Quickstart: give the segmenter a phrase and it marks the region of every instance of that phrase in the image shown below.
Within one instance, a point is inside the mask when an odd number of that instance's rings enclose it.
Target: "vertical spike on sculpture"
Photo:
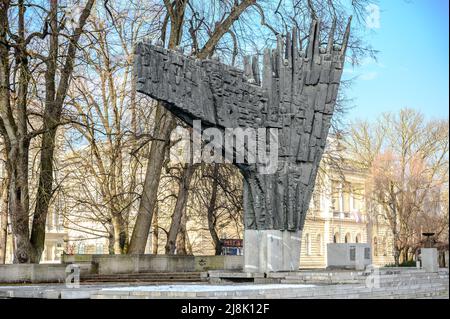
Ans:
[[[249,80],[253,79],[253,73],[252,69],[251,60],[250,56],[245,56],[244,59],[244,76]]]
[[[334,41],[334,37],[336,28],[336,22],[337,24],[336,18],[334,18],[332,24],[328,38],[327,48],[327,52],[328,54],[332,52],[333,48]]]
[[[256,55],[252,57],[252,71],[253,79],[255,80],[255,84],[259,86],[261,83],[260,69],[259,67],[258,56]]]
[[[348,46],[348,40],[349,42],[351,24],[352,17],[350,16],[348,21],[344,35],[343,43],[341,49],[341,57],[344,58],[345,58],[345,53]]]
[[[350,34],[351,17],[345,31],[341,48],[335,48],[336,20],[332,23],[326,48],[320,48],[320,21],[312,21],[305,54],[301,53],[302,48],[296,28],[284,38],[278,35],[276,49],[264,49],[262,77],[257,57],[244,57],[244,72],[211,59],[202,62],[158,46],[142,43],[137,45],[136,54],[137,90],[155,99],[165,101],[164,106],[189,124],[198,119],[222,130],[226,128],[269,128],[267,135],[275,137],[273,130],[278,132],[278,155],[275,170],[267,174],[261,172],[267,165],[263,163],[237,165],[244,176],[244,255],[246,271],[259,272],[297,270],[299,266],[301,235],[313,190],[318,167],[323,153],[333,113],[343,68],[343,64]]]

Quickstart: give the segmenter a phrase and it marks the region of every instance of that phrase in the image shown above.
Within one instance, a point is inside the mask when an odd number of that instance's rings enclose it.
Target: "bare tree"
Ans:
[[[194,165],[188,164],[184,164],[179,178],[178,189],[178,194],[176,202],[171,219],[172,220],[170,226],[167,237],[167,242],[165,248],[166,254],[175,254],[177,236],[179,233],[182,220],[185,214],[186,204],[188,199],[190,183],[193,175],[198,164]]]
[[[6,260],[7,239],[8,235],[8,205],[9,175],[8,171],[4,169],[5,167],[5,159],[1,155],[0,172],[3,173],[0,177],[0,264],[4,264]],[[5,152],[2,150],[2,154]]]
[[[220,237],[222,233],[233,234],[239,238],[243,230],[243,212],[241,175],[237,168],[231,165],[213,164],[214,165],[203,164],[198,171],[198,175],[193,183],[189,210],[189,218],[198,221],[198,226],[192,231],[200,231],[205,230],[209,232],[216,256],[222,254],[222,245]],[[206,223],[200,221],[206,221]]]
[[[317,0],[244,0],[228,1],[170,0],[138,1],[130,4],[117,1],[98,2],[94,7],[94,0],[86,0],[83,6],[76,0],[72,8],[63,7],[63,0],[50,0],[41,4],[19,0],[0,1],[0,131],[5,147],[7,177],[2,188],[2,203],[8,207],[15,245],[15,262],[39,262],[44,247],[46,218],[55,194],[65,199],[64,213],[66,226],[86,233],[95,238],[104,237],[110,239],[110,253],[144,253],[152,220],[156,229],[164,229],[167,235],[167,253],[189,251],[189,219],[194,215],[192,207],[204,207],[207,212],[208,229],[218,253],[220,249],[217,232],[228,226],[225,216],[236,218],[242,211],[232,215],[231,210],[241,206],[241,189],[227,183],[227,177],[239,184],[240,176],[236,170],[220,167],[217,178],[210,170],[207,177],[197,178],[195,168],[188,165],[179,176],[166,176],[173,188],[174,181],[183,181],[168,203],[161,203],[166,189],[161,186],[170,134],[178,121],[159,103],[153,104],[135,93],[135,81],[132,66],[134,44],[139,41],[154,39],[157,32],[164,45],[171,49],[188,50],[201,60],[215,55],[232,64],[240,64],[247,52],[262,52],[265,47],[272,46],[275,34],[282,34],[294,24],[301,33],[301,45],[305,47],[311,18],[321,18],[321,28],[341,30],[350,10],[339,1]],[[353,60],[376,53],[353,33],[349,46]],[[366,0],[352,1],[353,11],[362,18]],[[62,135],[66,141],[64,158],[58,154],[57,135]],[[203,186],[190,193],[189,183],[199,183]],[[1,225],[7,224],[8,214],[2,209]],[[142,184],[140,168],[146,166],[145,176]],[[158,204],[160,212],[152,218]],[[239,221],[232,219],[235,227],[239,227]],[[97,224],[91,229],[88,222]],[[0,234],[0,247],[3,241]]]
[[[159,104],[156,111],[156,125],[154,131],[154,136],[165,141],[164,142],[156,141],[152,143],[149,155],[149,160],[144,184],[144,188],[135,225],[130,243],[129,253],[143,253],[145,249],[145,245],[148,237],[153,210],[155,206],[161,171],[169,141],[171,131],[174,129],[176,123],[171,113]],[[205,44],[199,51],[195,53],[199,58],[205,58],[213,53],[218,43],[231,26],[247,8],[256,2],[255,0],[243,0],[241,1],[236,1],[229,7],[225,8],[223,16],[220,20],[215,22],[215,27]],[[181,42],[182,38],[186,12],[189,2],[188,0],[177,0],[172,3],[165,0],[164,3],[167,11],[165,21],[170,22],[170,30],[168,44],[168,48],[175,49]],[[162,31],[162,39],[165,40],[166,36],[166,27]],[[191,36],[196,37],[196,33],[191,32]],[[178,212],[174,217],[180,215]],[[190,10],[194,7],[189,6]]]
[[[103,8],[99,8],[91,19],[91,29],[86,37],[88,43],[81,56],[83,62],[78,73],[84,72],[74,80],[71,95],[72,114],[79,120],[79,124],[74,124],[71,132],[73,141],[69,142],[71,158],[82,174],[72,171],[71,177],[84,180],[91,178],[95,180],[95,187],[85,188],[86,182],[74,186],[82,189],[69,195],[73,201],[81,203],[79,207],[88,210],[90,205],[102,211],[102,217],[98,221],[108,230],[110,242],[110,253],[126,253],[129,241],[130,215],[138,196],[136,189],[139,185],[141,175],[138,170],[141,165],[139,155],[141,140],[148,140],[147,127],[151,121],[153,107],[151,102],[142,97],[137,104],[133,66],[133,46],[140,40],[151,37],[158,26],[159,6],[152,3],[146,4],[138,2],[131,7],[123,8],[116,2],[109,2],[107,11]],[[98,192],[101,198],[90,199],[88,192]],[[79,145],[86,143],[89,147],[80,149]],[[74,184],[69,178],[67,184]]]
[[[377,122],[372,125],[364,122],[355,124],[352,130],[353,134],[348,137],[346,145],[353,155],[357,164],[366,168],[371,173],[366,192],[371,209],[370,214],[375,220],[380,219],[388,224],[394,240],[394,256],[397,266],[401,260],[407,261],[410,257],[412,250],[421,240],[422,231],[432,231],[441,234],[449,223],[445,216],[449,213],[444,204],[442,193],[448,186],[448,121],[441,120],[425,121],[423,115],[411,109],[403,109],[397,114],[386,114]],[[428,220],[433,223],[424,223]]]
[[[50,0],[47,8],[20,0],[17,3],[2,0],[0,7],[0,131],[5,141],[7,152],[7,168],[10,173],[9,207],[16,247],[15,252],[15,263],[39,262],[44,247],[46,218],[51,197],[53,193],[53,160],[55,149],[55,139],[57,128],[61,123],[62,112],[74,67],[78,44],[95,0],[88,0],[82,8],[76,26],[72,28],[66,27],[66,16],[62,15],[58,0]],[[29,228],[29,185],[28,181],[29,159],[29,149],[31,140],[37,136],[41,137],[39,180],[31,232]],[[43,111],[36,114],[42,121],[41,128],[34,129],[32,125],[30,103],[43,100]],[[40,91],[44,91],[44,97],[38,96]],[[30,14],[24,13],[30,8]]]

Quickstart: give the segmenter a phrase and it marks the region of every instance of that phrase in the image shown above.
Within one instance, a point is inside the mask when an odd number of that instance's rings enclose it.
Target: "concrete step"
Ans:
[[[85,279],[102,277],[105,278],[139,278],[143,277],[152,278],[174,278],[195,277],[202,277],[201,274],[178,274],[166,275],[160,274],[162,275],[148,274],[118,274],[114,275],[92,275],[82,276],[82,280],[84,277]]]
[[[144,278],[134,279],[124,279],[100,278],[98,279],[91,279],[83,281],[81,282],[86,283],[106,283],[119,282],[140,283],[152,283],[165,284],[182,283],[186,283],[205,282],[202,280],[197,278],[187,279],[177,279],[177,280],[159,279],[161,280]]]
[[[426,284],[432,282],[437,282],[444,283],[448,282],[448,277],[447,279],[425,278],[423,279],[411,277],[412,278],[396,278],[398,279],[390,278],[386,279],[381,277],[379,281],[380,285],[392,285],[404,283],[409,283]],[[314,284],[360,284],[365,283],[365,279],[360,279],[332,281],[331,282],[316,280],[317,281],[311,280],[307,280],[307,281],[299,279],[282,279],[279,283],[286,284],[303,284],[307,283]]]
[[[81,282],[155,282],[159,283],[168,282],[198,282],[203,281],[207,278],[200,272],[181,272],[179,273],[130,273],[126,274],[104,275],[85,275],[80,278]]]
[[[288,280],[318,280],[329,281],[352,280],[364,280],[370,276],[372,276],[375,274],[359,275],[341,274],[332,276],[323,274],[319,275],[289,274],[291,275],[279,276],[277,278]],[[380,273],[378,274],[379,278],[383,279],[398,278],[419,278],[444,279],[448,279],[448,274],[420,272],[419,272],[417,273],[400,273],[388,274]]]
[[[410,278],[380,278],[377,282],[381,285],[389,285],[391,286],[403,284],[427,284],[433,282],[447,284],[448,282],[448,278],[416,278],[412,277]],[[343,284],[365,284],[366,280],[365,279],[357,280],[356,279],[352,280],[341,280],[332,282],[328,281],[321,281],[317,280],[317,281],[310,280],[306,281],[297,279],[282,279],[279,283],[286,284],[326,284],[330,285]]]

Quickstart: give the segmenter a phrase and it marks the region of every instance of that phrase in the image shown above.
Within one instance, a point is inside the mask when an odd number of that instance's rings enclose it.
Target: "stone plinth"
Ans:
[[[301,231],[294,232],[275,230],[245,230],[244,235],[244,272],[256,272],[260,273],[282,271],[295,271],[299,269],[299,265],[301,244]]]
[[[372,262],[371,256],[370,245],[365,243],[335,243],[331,244],[327,244],[327,268],[344,268],[349,269],[364,270],[366,266],[370,265]]]
[[[216,270],[238,271],[242,270],[243,260],[243,256],[198,256],[176,255],[157,255],[143,254],[121,255],[108,255],[63,255],[63,263],[77,264],[82,266],[87,264],[91,265],[89,273],[95,274],[106,275],[125,273],[154,272],[182,272]]]
[[[439,268],[438,261],[438,253],[436,248],[421,248],[421,254],[422,268],[423,268],[428,272],[438,272]]]
[[[64,282],[67,276],[66,269],[66,265],[54,264],[8,264],[4,265],[0,265],[0,283],[29,283],[52,282]]]

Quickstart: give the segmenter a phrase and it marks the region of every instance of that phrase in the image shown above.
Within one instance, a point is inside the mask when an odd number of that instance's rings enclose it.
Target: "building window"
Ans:
[[[383,256],[387,256],[387,244],[386,239],[387,238],[383,237],[381,239],[381,247]]]
[[[374,237],[373,240],[373,252],[374,256],[378,256],[378,241],[377,237]]]
[[[311,243],[310,234],[306,234],[306,242],[305,240],[306,246],[306,251],[307,255],[311,255]]]
[[[333,237],[333,243],[339,243],[339,236],[340,238],[339,232],[336,232]]]
[[[81,241],[78,245],[78,248],[77,253],[80,254],[85,254],[85,244],[82,242]]]
[[[320,197],[321,195],[319,191],[315,191],[313,194],[313,200],[314,210],[316,211],[320,211],[321,207],[321,201]]]
[[[319,256],[323,255],[323,243],[321,234],[318,234],[317,237],[318,253]]]
[[[353,209],[357,210],[358,211],[362,211],[364,208],[364,185],[358,184],[352,186],[353,202]]]
[[[331,190],[332,194],[331,193],[332,201],[332,208],[334,212],[339,212],[340,210],[340,203],[339,199],[340,195],[340,185],[338,181],[332,181],[332,186]]]
[[[97,243],[96,246],[96,254],[103,254],[103,248],[104,250],[103,246],[104,247],[102,243]]]
[[[44,259],[47,261],[52,261],[53,259],[52,253],[52,249],[53,245],[49,244],[45,245],[46,247],[45,254],[46,258]]]
[[[360,243],[361,241],[361,235],[359,232],[356,236],[355,241],[356,243]]]
[[[351,237],[350,233],[346,233],[345,238],[345,243],[350,243],[351,241]]]
[[[349,183],[345,183],[343,186],[342,195],[342,199],[343,205],[342,210],[347,213],[350,212],[350,197],[351,187]]]

